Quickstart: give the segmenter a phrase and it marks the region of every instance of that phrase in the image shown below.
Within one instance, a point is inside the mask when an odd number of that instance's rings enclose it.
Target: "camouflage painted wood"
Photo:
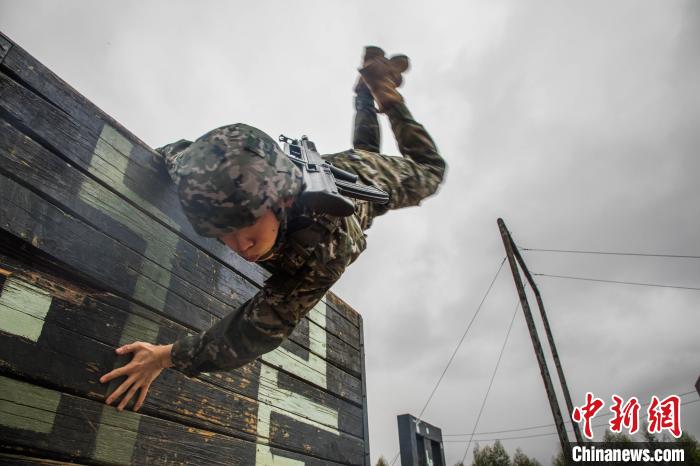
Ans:
[[[331,293],[312,310],[282,347],[243,368],[191,378],[169,369],[154,384],[141,413],[119,412],[102,402],[116,384],[106,387],[97,381],[101,374],[129,360],[115,357],[114,348],[135,339],[166,344],[185,334],[202,331],[253,295],[270,274],[261,267],[247,262],[217,242],[196,236],[182,214],[175,190],[154,151],[6,37],[0,34],[0,461],[4,464],[61,464],[66,461],[88,464],[241,464],[278,465],[369,464],[361,317]]]

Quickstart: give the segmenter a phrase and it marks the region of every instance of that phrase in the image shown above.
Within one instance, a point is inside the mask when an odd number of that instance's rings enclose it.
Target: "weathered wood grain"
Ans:
[[[230,269],[199,251],[163,225],[157,222],[103,185],[76,170],[61,159],[16,129],[10,123],[4,122],[2,132],[3,136],[2,149],[8,164],[7,168],[15,178],[20,177],[24,183],[44,190],[61,206],[143,255],[154,264],[142,267],[147,270],[154,269],[152,275],[162,277],[161,282],[173,275],[199,287],[199,293],[195,290],[186,294],[195,298],[200,294],[213,294],[216,299],[231,301],[231,305],[224,309],[212,302],[212,312],[219,316],[252,296],[255,288]],[[32,133],[41,132],[41,142],[62,155],[81,152],[90,153],[97,142],[84,140],[85,134],[79,127],[68,128],[64,124],[70,122],[58,112],[52,110],[26,92],[15,95],[10,91],[19,90],[12,82],[4,81],[0,74],[0,84],[6,84],[0,94],[0,106],[7,111],[21,108],[27,118],[21,124],[30,124]],[[65,137],[72,132],[73,138]],[[78,155],[67,159],[73,161]],[[207,287],[206,293],[200,288]],[[167,287],[168,283],[160,283]]]
[[[158,156],[129,132],[31,57],[14,45],[12,51],[0,68],[4,75],[0,88],[5,90],[0,101],[11,115],[10,106],[16,108],[17,98],[45,102],[44,112],[50,109],[49,115],[61,123],[61,132],[64,139],[52,140],[49,134],[42,134],[48,144],[73,146],[74,150],[66,155],[76,156],[71,162],[86,169],[89,167],[94,149],[106,124],[127,141],[128,152],[120,154],[130,162],[125,166],[130,173],[120,172],[120,183],[113,186],[110,182],[117,173],[105,173],[105,177],[100,179],[117,192],[139,204],[136,208],[148,211],[162,221],[181,230],[189,239],[232,268],[241,272],[254,283],[261,284],[267,273],[259,267],[247,262],[216,241],[196,235],[181,210],[175,189],[159,161]],[[41,122],[42,112],[19,112],[13,116],[19,122],[39,131],[40,127],[33,127],[34,123]],[[125,149],[124,145],[114,145],[115,152]],[[63,115],[65,119],[56,118],[57,113]],[[141,199],[147,199],[147,203],[141,203]]]
[[[134,286],[141,267],[142,257],[119,243],[96,230],[89,228],[82,222],[4,176],[0,176],[0,227],[60,260],[94,280],[107,285],[117,292],[127,296],[134,295]],[[174,320],[189,327],[198,329],[207,328],[215,321],[214,316],[202,309],[191,304],[182,297],[174,293],[169,293],[166,308]],[[145,305],[158,309],[164,307],[162,303],[156,301],[150,296],[145,296]],[[163,286],[153,282],[154,288]],[[145,278],[152,281],[150,277]]]
[[[255,288],[239,276],[185,242],[169,230],[130,205],[107,189],[73,168],[4,121],[0,121],[0,154],[3,173],[29,187],[76,217],[82,219],[92,227],[113,238],[144,257],[151,265],[142,267],[147,272],[152,269],[151,275],[163,286],[175,289],[183,288],[182,292],[196,305],[207,308],[212,313],[220,317],[246,300],[254,293]]]
[[[142,412],[237,436],[256,435],[257,400],[260,385],[264,385],[269,393],[266,400],[283,400],[290,393],[295,393],[325,410],[336,413],[336,423],[326,422],[325,417],[315,412],[306,412],[307,404],[282,403],[271,407],[295,418],[307,419],[311,423],[320,423],[329,428],[358,437],[363,437],[362,413],[360,408],[333,397],[322,391],[288,378],[285,383],[275,383],[260,374],[260,364],[250,369],[257,369],[250,379],[249,390],[233,390],[237,381],[230,380],[226,383],[211,383],[212,375],[192,380],[175,371],[165,371],[152,386]],[[40,382],[44,385],[83,394],[102,401],[123,379],[109,385],[99,383],[99,377],[113,368],[117,360],[113,348],[52,322],[46,322],[39,343],[0,331],[0,367],[5,371]],[[236,379],[236,373],[228,373],[228,379]],[[246,391],[245,397],[235,391]],[[61,310],[54,308],[52,314]],[[120,359],[128,361],[129,356]],[[355,441],[349,440],[353,446]]]
[[[337,337],[344,342],[359,350],[360,332],[359,328],[354,325],[339,313],[329,302],[330,297],[336,296],[330,291],[323,300],[326,304],[329,312],[326,313],[326,330],[331,334]],[[307,316],[308,319],[320,325],[322,325],[313,309]]]
[[[362,403],[363,425],[364,451],[364,457],[365,455],[364,464],[367,465],[371,465],[369,432],[368,421],[368,399],[366,373],[365,356],[364,333],[364,323],[362,318],[360,318],[360,339],[361,361],[362,385]]]
[[[360,315],[339,297],[333,294],[327,297],[328,304],[341,315],[353,324],[354,326],[359,327],[360,325]]]
[[[67,462],[63,461],[57,461],[50,459],[26,456],[16,454],[0,453],[0,464],[7,466],[26,466],[31,465],[54,466],[66,466],[85,465],[86,463]]]
[[[0,377],[0,448],[19,446],[29,453],[51,452],[52,456],[81,461],[97,460],[113,464],[155,465],[181,463],[204,465],[256,465],[256,452],[259,446],[255,443],[213,432],[127,411],[121,413],[100,403],[6,377]],[[309,464],[339,464],[331,460],[315,458],[303,453],[280,449],[274,449],[285,457]],[[345,464],[361,464],[362,460],[352,451],[338,463]]]
[[[11,42],[3,35],[0,32],[0,65],[12,46]]]
[[[162,344],[170,342],[185,334],[186,329],[159,315],[114,296],[81,289],[46,273],[26,269],[20,262],[0,254],[0,268],[9,272],[22,283],[45,290],[52,298],[50,311],[47,315],[45,325],[49,333],[69,331],[80,341],[87,340],[89,345],[101,343],[109,347],[107,364],[99,364],[111,371],[114,358],[111,351],[126,339],[147,341]],[[341,372],[329,367],[327,371],[329,392],[315,388],[283,373],[280,374],[280,389],[287,389],[319,404],[338,411],[341,430],[357,436],[362,436],[361,409],[337,398],[343,392],[336,387],[343,385],[349,388],[347,383],[337,375]],[[227,373],[204,375],[202,379],[212,384],[256,400],[258,394],[258,377],[261,366],[257,363]],[[87,393],[104,393],[93,385],[80,385],[83,379],[95,379],[100,375],[96,373],[81,374],[81,378],[66,375],[68,382],[60,388],[71,388],[71,379],[77,383],[72,387]],[[95,351],[72,350],[72,355],[80,360],[80,354],[100,354],[101,350]],[[6,354],[6,362],[13,357],[14,350],[8,349],[0,354]],[[348,401],[358,404],[360,394],[358,390]],[[53,338],[49,341],[75,341],[69,337]],[[41,352],[37,349],[32,355],[40,359]],[[300,411],[292,413],[303,417],[307,415]],[[59,342],[60,354],[66,354]],[[44,343],[46,334],[42,332],[43,338],[40,343]],[[33,365],[33,361],[26,361],[29,366]],[[149,327],[156,331],[142,330]],[[89,364],[82,358],[81,364]],[[71,371],[61,371],[67,374]]]
[[[259,401],[224,391],[201,380],[188,378],[176,371],[168,370],[163,373],[152,386],[141,412],[180,423],[254,441],[259,432],[258,422],[269,422],[265,429],[270,432],[269,444],[292,450],[302,444],[288,435],[276,435],[277,432],[296,431],[305,438],[304,448],[307,453],[324,458],[340,460],[336,452],[362,449],[362,439],[342,432],[328,433],[329,426],[316,426],[317,421],[311,422],[308,418],[325,419],[317,413],[305,413],[295,416],[284,408],[270,407],[275,413],[269,421],[258,419]],[[115,360],[113,349],[58,326],[47,324],[39,344],[35,344],[20,337],[0,333],[0,363],[3,370],[22,377],[29,377],[45,386],[54,386],[60,389],[69,389],[74,393],[88,393],[102,401],[107,393],[107,386],[99,384],[98,377],[112,368]],[[330,426],[333,431],[341,426]],[[258,383],[266,383],[264,379]]]
[[[47,367],[59,370],[58,374],[44,374],[43,383],[54,383],[62,377],[67,377],[61,382],[73,390],[79,385],[76,380],[85,380],[89,383],[97,384],[96,380],[100,373],[103,373],[114,367],[112,348],[105,347],[101,354],[103,358],[112,358],[112,361],[98,360],[92,360],[100,354],[92,343],[92,339],[83,341],[75,335],[62,335],[53,344],[59,348],[55,352],[55,363]],[[41,376],[41,368],[45,366],[45,360],[40,360],[32,367],[32,358],[25,358],[8,368],[14,371],[37,378]],[[3,363],[9,363],[15,355],[23,356],[32,350],[19,348],[15,345],[7,343],[2,346],[9,350],[9,354],[3,356]],[[23,224],[19,218],[18,211],[5,216],[5,218],[13,218],[13,225]],[[177,393],[177,387],[170,386],[163,389],[163,393]],[[246,412],[243,406],[238,406],[232,411],[239,414]],[[347,441],[351,444],[355,442],[338,435],[335,442]],[[68,366],[77,360],[79,365],[88,364],[85,368]],[[77,376],[75,372],[81,369],[93,371]],[[2,202],[2,210],[11,204],[9,202]],[[349,387],[348,382],[338,384],[344,387]],[[353,449],[358,448],[346,444],[343,446]],[[65,346],[67,341],[71,343],[61,350],[61,345]],[[254,408],[250,405],[248,412],[252,412]],[[92,387],[85,387],[84,391],[89,391]],[[85,355],[91,355],[87,362]],[[52,333],[50,331],[47,338],[51,338]],[[330,374],[333,366],[328,366]],[[65,242],[58,241],[59,244],[65,245]],[[100,389],[93,387],[93,392]],[[29,375],[22,371],[30,371]],[[169,379],[164,378],[162,384]],[[333,445],[333,441],[325,443]],[[47,222],[39,223],[45,226]],[[277,431],[273,429],[270,435]],[[171,405],[167,402],[163,406]],[[153,389],[157,390],[158,384]],[[312,431],[309,435],[316,433]]]

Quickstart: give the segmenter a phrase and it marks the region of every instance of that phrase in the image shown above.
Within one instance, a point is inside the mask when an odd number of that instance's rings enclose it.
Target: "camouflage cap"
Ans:
[[[256,128],[243,124],[234,124],[215,129],[202,136],[179,154],[175,171],[180,180],[178,186],[180,201],[189,220],[198,234],[209,237],[217,237],[251,225],[269,209],[273,210],[279,219],[281,201],[288,197],[296,196],[302,189],[302,174],[271,137]]]

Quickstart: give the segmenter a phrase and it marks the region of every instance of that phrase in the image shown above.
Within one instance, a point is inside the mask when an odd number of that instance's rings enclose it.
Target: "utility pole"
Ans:
[[[497,221],[506,252],[507,257],[512,273],[515,284],[531,338],[550,406],[557,430],[563,454],[569,464],[571,463],[571,454],[568,437],[554,388],[544,355],[543,349],[540,341],[519,271],[517,262],[521,262],[516,259],[516,253],[517,249],[507,228],[503,220],[499,218]],[[541,314],[544,314],[544,306],[540,307]],[[553,340],[550,338],[550,345],[553,345]]]
[[[535,295],[538,305],[543,324],[553,358],[564,396],[568,411],[569,416],[567,416],[572,422],[574,432],[577,442],[582,446],[583,440],[579,425],[570,418],[574,408],[571,398],[558,353],[544,307],[540,292],[532,276],[519,251],[510,236],[513,252]]]

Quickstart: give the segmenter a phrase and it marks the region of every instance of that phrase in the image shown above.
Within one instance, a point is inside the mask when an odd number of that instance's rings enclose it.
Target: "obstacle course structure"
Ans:
[[[400,457],[402,466],[445,466],[445,457],[441,429],[425,422],[409,414],[397,415],[400,447]]]
[[[0,464],[53,464],[51,460],[89,464],[304,465],[369,464],[362,321],[359,314],[330,292],[306,317],[282,347],[237,370],[189,378],[175,370],[165,370],[153,384],[141,412],[119,411],[103,402],[119,382],[103,386],[98,379],[103,374],[127,362],[130,356],[116,358],[115,347],[138,340],[161,344],[170,343],[184,335],[202,331],[255,294],[268,275],[265,270],[238,257],[217,241],[196,236],[181,210],[175,189],[155,152],[5,36],[0,34]]]

